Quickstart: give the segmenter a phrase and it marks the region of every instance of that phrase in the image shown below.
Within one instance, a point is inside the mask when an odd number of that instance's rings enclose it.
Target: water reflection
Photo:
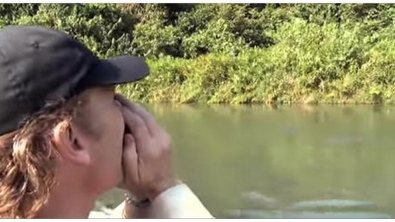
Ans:
[[[395,216],[395,194],[393,190],[395,183],[395,145],[392,134],[395,130],[395,107],[383,106],[379,108],[370,106],[280,106],[275,109],[260,105],[253,106],[203,105],[152,105],[147,107],[154,113],[158,121],[172,134],[175,166],[179,176],[187,182],[216,217],[221,218],[386,218]],[[108,207],[122,200],[122,196],[115,192],[102,197]]]
[[[225,218],[234,219],[242,219],[240,218],[247,219],[307,219],[305,218],[312,219],[391,219],[390,215],[384,213],[370,212],[317,212],[303,211],[299,212],[295,211],[267,211],[248,209],[250,210],[229,210],[226,214]]]
[[[387,218],[391,218],[391,215],[379,211],[384,207],[376,203],[369,201],[363,201],[344,199],[311,200],[292,203],[288,205],[282,205],[281,200],[269,197],[257,191],[250,191],[242,194],[241,196],[244,201],[243,205],[244,209],[225,210],[224,214],[226,218],[293,218],[299,219],[302,218],[313,218],[317,219],[324,218],[330,218],[334,219],[339,218],[351,218],[355,219],[362,218],[380,219]]]

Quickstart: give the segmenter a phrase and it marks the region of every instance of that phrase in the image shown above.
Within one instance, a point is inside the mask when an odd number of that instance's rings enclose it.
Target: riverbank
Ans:
[[[120,91],[135,100],[151,103],[161,102],[182,103],[271,103],[290,104],[294,103],[315,104],[319,103],[332,104],[386,104],[395,102],[395,41],[394,24],[376,32],[367,32],[364,24],[344,24],[338,25],[333,23],[320,25],[296,19],[282,25],[279,30],[271,35],[276,44],[266,48],[245,48],[234,52],[220,53],[211,53],[190,59],[177,58],[166,56],[148,60],[151,70],[151,76],[144,81],[120,87]]]
[[[151,76],[144,81],[120,87],[120,91],[126,94],[133,100],[151,103],[165,102],[174,103],[265,103],[288,104],[296,103],[311,104],[325,103],[330,104],[382,104],[395,103],[395,32],[395,5],[391,4],[0,4],[0,27],[8,25],[38,24],[65,31],[81,41],[101,58],[129,54],[146,57],[151,68]]]

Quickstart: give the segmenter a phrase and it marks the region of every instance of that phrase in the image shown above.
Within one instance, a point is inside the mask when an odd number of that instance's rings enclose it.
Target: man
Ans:
[[[149,69],[142,59],[130,56],[117,57],[106,60],[100,60],[84,46],[64,33],[38,26],[7,26],[0,31],[0,201],[0,218],[88,218],[98,196],[112,188],[119,187],[125,189],[125,201],[116,209],[111,217],[138,218],[194,218],[198,217],[211,218],[210,214],[186,185],[176,179],[171,167],[170,138],[156,123],[153,117],[140,106],[115,93],[114,85],[140,80],[148,75]]]

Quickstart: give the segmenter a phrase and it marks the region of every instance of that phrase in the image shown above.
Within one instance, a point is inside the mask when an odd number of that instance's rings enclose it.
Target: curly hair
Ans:
[[[56,160],[59,155],[54,147],[52,129],[59,123],[65,121],[70,124],[76,115],[78,107],[83,103],[76,97],[67,102],[63,99],[49,104],[40,111],[31,116],[28,120],[21,124],[22,126],[16,131],[0,136],[0,218],[34,218],[42,207],[48,200],[51,189],[56,184],[55,175]]]

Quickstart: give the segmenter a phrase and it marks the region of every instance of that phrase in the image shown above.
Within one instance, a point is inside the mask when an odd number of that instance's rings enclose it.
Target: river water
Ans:
[[[273,107],[256,105],[252,106],[241,106],[219,105],[210,106],[194,105],[150,105],[149,109],[172,136],[174,161],[174,167],[181,179],[187,183],[216,218],[395,218],[395,106],[291,106]],[[117,205],[123,198],[122,192],[115,190],[104,195],[97,204],[111,207]]]

